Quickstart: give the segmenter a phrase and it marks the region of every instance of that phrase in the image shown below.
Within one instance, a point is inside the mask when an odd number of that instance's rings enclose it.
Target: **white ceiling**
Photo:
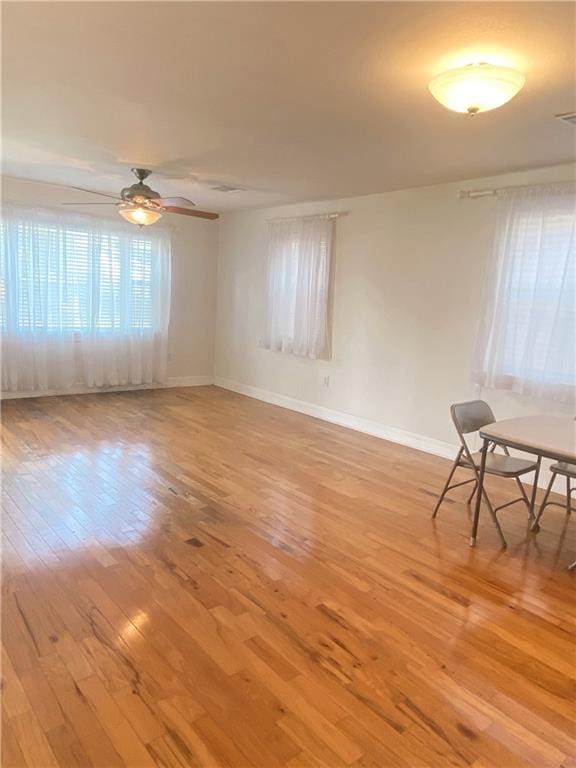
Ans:
[[[554,119],[555,114],[576,109],[574,48],[576,7],[572,2],[236,3],[155,2],[3,3],[3,158],[4,174],[112,192],[131,182],[130,166],[138,165],[155,169],[152,186],[163,194],[187,195],[203,206],[217,211],[286,202],[350,196],[475,177],[571,161],[575,156],[575,129]],[[504,108],[472,118],[446,111],[428,94],[427,83],[439,71],[477,58],[515,65],[527,75],[525,90]],[[248,191],[232,193],[213,192],[209,187],[223,182],[244,186]]]

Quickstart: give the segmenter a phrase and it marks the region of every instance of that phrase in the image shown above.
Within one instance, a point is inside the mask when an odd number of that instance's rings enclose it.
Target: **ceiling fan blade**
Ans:
[[[95,202],[61,202],[60,205],[73,206],[80,206],[85,205],[89,206],[102,205],[117,205],[120,203],[114,202],[102,202],[99,201]]]
[[[219,218],[219,214],[211,212],[203,211],[195,209],[188,208],[184,208],[173,206],[167,206],[163,208],[166,212],[185,215],[202,218],[214,220]]]
[[[166,208],[169,207],[195,207],[196,204],[192,201],[186,198],[180,197],[168,197],[164,198],[157,198],[153,201]]]
[[[70,186],[66,185],[67,188],[72,189],[90,194],[111,198],[117,200],[121,200],[118,195],[114,195],[106,193],[103,193],[74,186]]]

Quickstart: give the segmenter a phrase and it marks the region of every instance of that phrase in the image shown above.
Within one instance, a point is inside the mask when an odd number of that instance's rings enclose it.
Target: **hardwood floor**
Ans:
[[[533,766],[574,768],[574,616],[571,591],[574,577],[564,569],[574,557],[574,530],[560,509],[548,509],[538,536],[528,534],[525,511],[516,505],[500,515],[510,548],[503,553],[489,519],[482,519],[478,549],[469,549],[468,487],[455,492],[433,523],[429,517],[449,466],[447,461],[214,388],[210,387],[10,401],[3,405],[3,768],[62,766],[203,766],[418,768],[425,767],[523,768]],[[515,484],[490,478],[489,489],[496,500],[512,497]]]

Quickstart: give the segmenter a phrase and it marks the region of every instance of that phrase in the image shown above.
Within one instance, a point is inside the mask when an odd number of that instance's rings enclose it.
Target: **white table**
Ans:
[[[495,422],[484,427],[478,432],[483,440],[479,479],[479,486],[476,498],[475,510],[470,543],[474,547],[476,542],[488,447],[490,442],[520,450],[537,456],[537,467],[534,478],[531,501],[531,507],[533,511],[541,462],[543,457],[554,460],[576,463],[576,422],[571,418],[540,415],[516,418]]]

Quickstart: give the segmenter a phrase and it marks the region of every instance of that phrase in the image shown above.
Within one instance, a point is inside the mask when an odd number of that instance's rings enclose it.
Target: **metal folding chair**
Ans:
[[[555,480],[558,475],[566,477],[566,498],[565,503],[566,513],[570,515],[573,509],[571,505],[571,494],[576,491],[576,486],[571,487],[571,479],[576,481],[576,465],[565,462],[559,462],[550,466],[551,477],[538,513],[531,529],[537,531],[539,528],[539,522],[546,507],[551,505],[558,506],[564,506],[557,502],[548,500],[551,491]]]
[[[452,419],[460,440],[460,447],[432,516],[435,518],[446,495],[450,490],[474,482],[474,487],[466,504],[471,503],[477,491],[479,483],[479,471],[481,460],[481,452],[472,453],[464,436],[476,432],[483,427],[495,421],[494,415],[488,404],[481,399],[452,405],[450,409]],[[527,506],[530,518],[534,520],[534,514],[530,501],[520,480],[520,476],[536,470],[537,466],[536,462],[510,456],[507,446],[502,446],[503,455],[495,453],[496,443],[491,443],[486,459],[486,474],[512,478],[516,481],[521,493],[520,497],[494,508],[484,488],[482,496],[486,503],[503,545],[507,546],[496,512],[522,500]],[[473,472],[473,478],[450,485],[455,472],[459,467]]]

